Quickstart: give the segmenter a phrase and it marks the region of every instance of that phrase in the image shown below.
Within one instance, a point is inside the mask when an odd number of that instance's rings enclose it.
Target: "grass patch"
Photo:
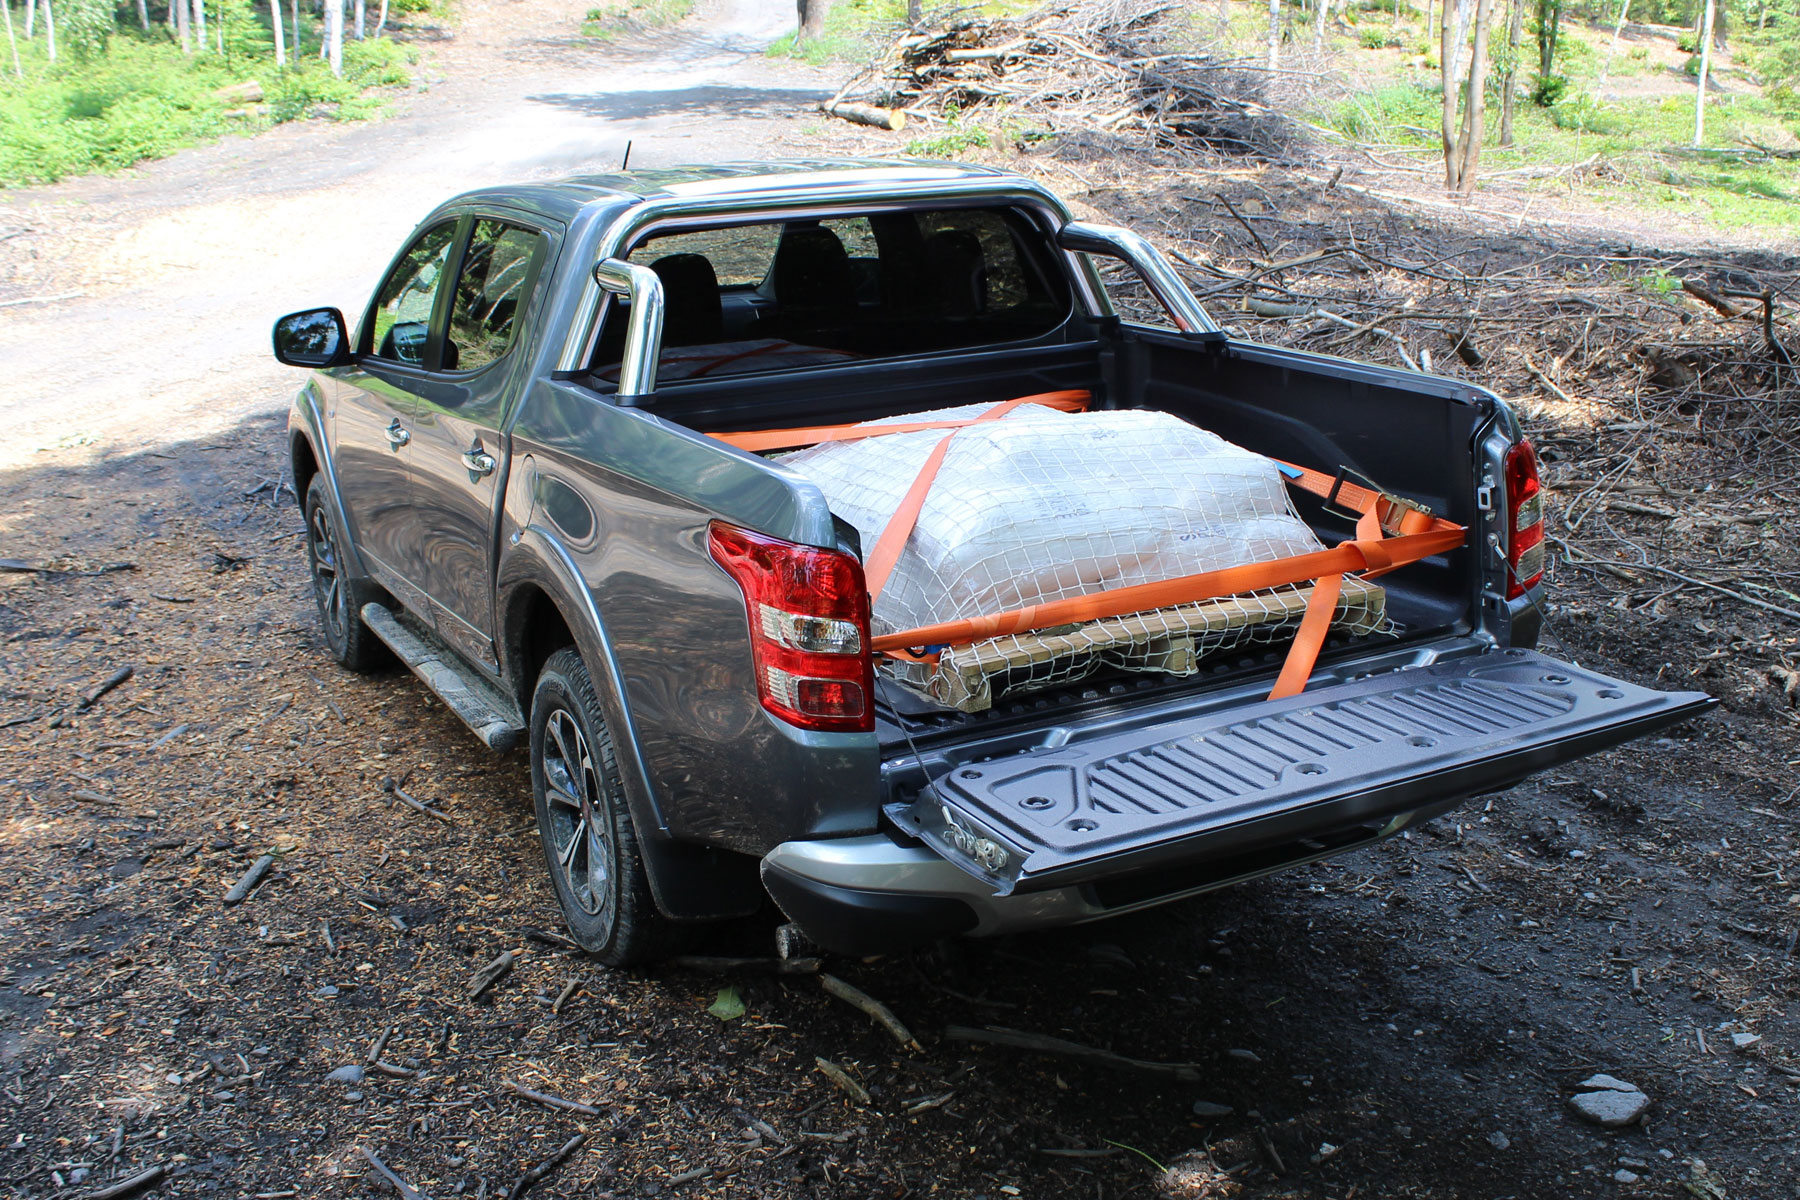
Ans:
[[[588,10],[581,27],[582,36],[597,40],[610,40],[625,32],[667,27],[683,19],[692,12],[694,0],[616,0]]]
[[[18,45],[24,79],[7,72],[0,82],[0,187],[49,182],[90,171],[118,169],[233,132],[255,132],[281,122],[317,115],[348,121],[373,116],[383,103],[376,89],[407,85],[413,51],[389,40],[345,41],[342,80],[317,59],[317,30],[305,29],[305,49],[280,70],[272,62],[272,34],[247,1],[224,5],[225,53],[188,56],[160,29],[148,34],[121,27],[84,56],[65,52],[55,64],[46,59],[42,37]],[[263,86],[263,104],[217,97],[219,89],[252,80]]]

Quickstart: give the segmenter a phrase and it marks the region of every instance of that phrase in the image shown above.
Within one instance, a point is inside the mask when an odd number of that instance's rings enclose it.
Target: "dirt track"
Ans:
[[[261,360],[267,318],[288,301],[355,300],[414,217],[443,192],[481,181],[428,154],[382,166],[436,119],[473,121],[451,79],[386,126],[300,129],[181,156],[130,179],[91,180],[9,197],[10,211],[39,214],[83,198],[67,255],[29,285],[93,293],[67,310],[1,314],[9,438],[1,556],[52,562],[65,573],[0,576],[0,1172],[15,1197],[75,1196],[157,1164],[168,1173],[151,1195],[388,1195],[358,1146],[431,1196],[501,1194],[580,1130],[590,1140],[531,1195],[1500,1197],[1661,1196],[1791,1197],[1797,1191],[1796,848],[1793,717],[1748,645],[1792,652],[1791,629],[1688,595],[1627,611],[1593,581],[1570,577],[1557,629],[1568,654],[1643,682],[1695,680],[1729,699],[1721,715],[1471,806],[1389,846],[1175,908],[1085,929],[826,968],[889,1003],[925,1045],[907,1052],[807,977],[736,979],[748,1015],[724,1024],[705,1012],[725,980],[672,970],[620,975],[529,936],[557,924],[533,830],[522,761],[490,758],[404,675],[351,678],[322,656],[300,561],[298,519],[281,479],[278,405],[289,378]],[[1201,1083],[1162,1083],[945,1039],[946,1026],[991,1024],[1046,1033],[1148,1059],[1198,1063]],[[1564,1106],[1573,1084],[1598,1070],[1638,1083],[1654,1100],[1646,1125],[1613,1134],[1574,1121]],[[798,122],[754,115],[683,126],[693,137],[649,162],[779,150]],[[306,212],[317,201],[360,257],[285,241],[253,275],[211,269],[268,242],[257,211]],[[559,94],[614,52],[533,43],[499,52],[531,95]],[[158,268],[146,250],[114,279],[94,246],[146,245],[171,227],[213,231],[221,258]],[[667,90],[767,87],[760,58],[687,74]],[[246,203],[193,211],[177,201],[216,171],[242,188]],[[492,169],[561,170],[562,125]],[[251,900],[226,908],[224,891],[267,850],[281,855]],[[505,1093],[505,1081],[590,1104],[599,1115],[554,1111]],[[518,966],[480,999],[466,996],[475,971],[509,948]],[[705,90],[629,121],[674,122],[714,110]],[[820,1055],[851,1071],[872,1095],[854,1104],[815,1069]],[[191,348],[157,359],[163,297],[181,297],[174,340]],[[1093,193],[1084,202],[1115,214],[1177,198]],[[581,152],[611,163],[623,127],[611,119]],[[444,824],[389,799],[384,778],[444,811]],[[369,164],[334,200],[334,153]],[[84,710],[79,697],[129,664],[134,675]],[[1572,466],[1594,433],[1555,425]],[[767,927],[751,927],[720,947],[762,953]],[[97,345],[68,379],[59,343]],[[397,1075],[364,1063],[390,1025],[383,1059]],[[1232,1108],[1226,1117],[1196,1116],[1196,1100]],[[1731,1032],[1763,1038],[1738,1053]]]

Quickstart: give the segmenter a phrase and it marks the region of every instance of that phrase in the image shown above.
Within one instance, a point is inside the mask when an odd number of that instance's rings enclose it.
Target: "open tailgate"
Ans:
[[[1145,869],[1211,861],[1303,838],[1311,838],[1510,785],[1528,774],[1607,748],[1703,712],[1716,702],[1701,692],[1655,692],[1530,651],[1512,649],[1375,675],[1281,700],[1256,703],[955,768],[934,781],[916,800],[887,809],[898,825],[1003,894],[1081,883]]]

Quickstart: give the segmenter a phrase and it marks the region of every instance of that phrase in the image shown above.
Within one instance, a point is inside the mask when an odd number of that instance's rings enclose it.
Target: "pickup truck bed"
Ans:
[[[1241,342],[1216,329],[1155,249],[1132,233],[1078,224],[1048,191],[1014,176],[971,168],[864,163],[731,166],[563,181],[460,196],[429,217],[377,293],[354,341],[336,309],[295,314],[276,327],[283,361],[317,368],[290,421],[296,483],[308,499],[311,562],[328,640],[346,666],[369,666],[363,632],[379,634],[493,746],[527,742],[551,875],[575,935],[615,963],[651,956],[676,923],[742,914],[769,896],[827,947],[861,953],[963,931],[989,933],[1106,916],[1356,847],[1525,775],[1704,711],[1706,696],[1650,692],[1536,653],[1544,591],[1526,538],[1542,530],[1534,461],[1505,402],[1469,383]],[[1301,696],[1267,699],[1285,647],[1230,652],[1185,678],[1105,672],[960,713],[880,680],[859,708],[816,723],[771,701],[767,620],[715,551],[717,529],[860,579],[860,548],[803,475],[709,435],[859,421],[1071,388],[1091,392],[1093,408],[1166,411],[1262,454],[1376,483],[1468,529],[1464,544],[1381,577],[1391,630],[1328,641]],[[1088,254],[1119,257],[1166,307],[1173,329],[1126,323],[1112,313]],[[1349,536],[1349,522],[1301,493],[1297,509],[1327,546]],[[801,616],[823,594],[784,593]],[[457,278],[432,306],[408,298]],[[343,621],[346,596],[371,619]]]

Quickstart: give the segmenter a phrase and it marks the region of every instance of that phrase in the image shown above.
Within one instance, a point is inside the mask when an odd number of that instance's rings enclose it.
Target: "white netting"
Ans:
[[[951,444],[903,551],[872,612],[876,634],[1320,550],[1322,546],[1296,514],[1275,463],[1168,414],[1142,411],[1071,413],[1025,404],[1003,418],[961,429]],[[982,709],[1000,692],[1078,678],[1102,665],[1188,674],[1201,657],[1251,641],[1274,641],[1297,625],[1309,588],[1291,587],[953,648],[935,664],[883,664],[892,674],[945,704]],[[856,527],[867,555],[946,431],[926,430],[813,447],[784,457],[783,462],[820,486],[833,512]],[[1336,615],[1340,626],[1366,633],[1383,623],[1380,588],[1348,587]],[[970,418],[992,407],[979,405],[890,418],[877,424]]]

